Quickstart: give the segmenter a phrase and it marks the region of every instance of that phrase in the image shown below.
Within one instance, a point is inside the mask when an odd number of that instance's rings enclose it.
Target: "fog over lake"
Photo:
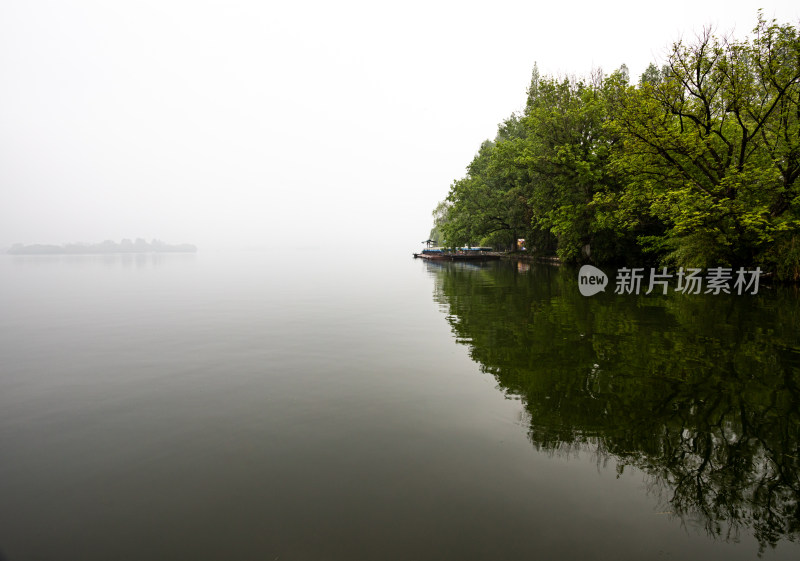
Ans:
[[[548,558],[666,558],[751,559],[761,548],[765,559],[795,559],[797,520],[781,509],[796,500],[796,472],[774,471],[796,468],[798,395],[775,380],[798,380],[800,349],[794,325],[798,301],[773,291],[758,297],[648,297],[600,295],[587,299],[577,292],[577,272],[545,266],[503,262],[482,266],[435,266],[404,254],[335,256],[319,251],[77,256],[1,256],[0,333],[0,497],[0,547],[8,559],[166,559],[492,559],[542,555]],[[674,476],[692,473],[705,442],[714,442],[709,470],[697,472],[701,485],[684,498]],[[774,492],[772,511],[758,502],[761,476]],[[707,318],[694,334],[683,319],[686,313]],[[674,370],[661,370],[674,350],[681,349]],[[728,502],[692,500],[698,491]],[[775,341],[766,347],[758,333],[771,331]],[[770,422],[769,409],[775,407],[782,424]],[[723,395],[741,404],[728,412]],[[762,396],[759,379],[773,389]],[[695,441],[670,441],[672,433]],[[685,384],[671,386],[679,371]]]
[[[491,4],[449,0],[375,4],[364,0],[294,2],[143,0],[132,4],[87,0],[10,0],[0,6],[0,163],[0,250],[16,244],[96,243],[139,238],[194,244],[203,249],[222,247],[335,246],[366,243],[410,249],[429,234],[433,207],[446,196],[451,182],[460,177],[484,140],[494,138],[499,123],[523,109],[535,64],[543,75],[586,77],[601,68],[607,75],[626,64],[634,84],[650,63],[662,64],[672,42],[692,38],[706,26],[744,38],[755,26],[759,6],[767,19],[797,23],[800,13],[794,1],[675,0],[667,7],[626,0],[599,2],[583,0],[567,5],[498,0]]]
[[[525,260],[439,264],[412,258],[430,236],[434,210],[500,124],[524,113],[533,72],[568,83],[599,80],[624,66],[633,85],[651,63],[662,65],[671,45],[713,27],[718,36],[745,39],[760,17],[797,26],[800,8],[794,1],[676,0],[667,5],[621,0],[542,4],[517,0],[378,3],[359,0],[286,2],[157,0],[117,3],[98,0],[6,0],[0,8],[0,561],[252,560],[679,559],[797,559],[800,528],[800,301],[796,287],[763,283],[756,295],[619,294],[580,295],[577,270]],[[575,254],[598,260],[598,244],[580,241]],[[510,245],[530,236],[504,224]],[[546,234],[559,237],[556,212]],[[775,232],[796,228],[787,218]],[[527,210],[515,217],[533,226]],[[462,230],[474,236],[472,216]]]

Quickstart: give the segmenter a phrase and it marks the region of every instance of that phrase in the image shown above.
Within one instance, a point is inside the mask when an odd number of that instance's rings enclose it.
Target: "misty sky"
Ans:
[[[325,247],[341,244],[418,248],[431,227],[431,209],[446,196],[450,183],[461,176],[483,140],[494,136],[498,123],[523,106],[534,61],[543,74],[585,74],[600,66],[608,73],[627,63],[634,81],[651,61],[662,61],[669,45],[682,36],[689,39],[707,23],[744,38],[755,25],[758,6],[781,23],[799,23],[800,9],[796,1],[672,1],[663,3],[578,1],[547,3],[508,1],[300,2],[171,0],[121,2],[78,0],[3,0],[0,13],[0,248],[16,243],[95,242],[140,237],[210,247],[299,245]]]

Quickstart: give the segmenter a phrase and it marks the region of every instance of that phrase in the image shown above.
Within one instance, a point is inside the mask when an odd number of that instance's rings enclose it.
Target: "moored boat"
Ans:
[[[432,260],[459,261],[487,261],[499,259],[500,255],[492,250],[492,248],[478,247],[474,248],[458,248],[454,249],[438,248],[429,248],[424,250],[420,253],[414,253],[414,257]]]

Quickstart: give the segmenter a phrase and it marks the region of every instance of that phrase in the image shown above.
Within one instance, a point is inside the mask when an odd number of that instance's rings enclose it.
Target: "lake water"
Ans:
[[[7,560],[113,560],[566,559],[705,559],[798,559],[800,530],[800,298],[794,289],[762,288],[758,296],[614,295],[579,296],[575,270],[503,261],[482,266],[440,265],[412,259],[410,253],[332,255],[311,249],[286,255],[252,252],[183,255],[0,257],[0,549]]]

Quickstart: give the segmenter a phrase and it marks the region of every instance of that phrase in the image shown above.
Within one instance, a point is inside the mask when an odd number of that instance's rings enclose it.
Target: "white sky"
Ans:
[[[547,3],[496,0],[491,2],[408,0],[402,2],[199,0],[114,1],[104,0],[4,0],[0,5],[0,248],[15,243],[59,243],[142,237],[214,247],[232,244],[248,246],[402,246],[415,251],[430,231],[432,207],[447,194],[451,181],[460,177],[482,141],[495,135],[497,124],[523,106],[534,61],[543,74],[585,74],[598,65],[609,73],[625,62],[635,80],[650,62],[662,60],[669,44],[710,24],[743,38],[754,27],[758,6],[781,23],[799,24],[800,6],[796,1],[672,1],[664,3],[579,1]]]

